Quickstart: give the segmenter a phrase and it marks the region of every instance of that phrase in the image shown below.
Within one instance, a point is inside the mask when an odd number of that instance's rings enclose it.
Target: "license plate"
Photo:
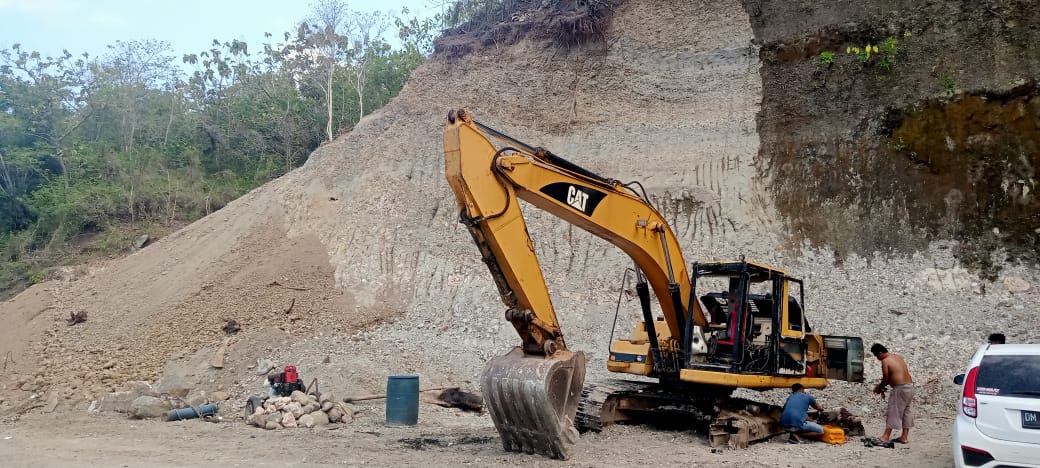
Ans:
[[[1040,429],[1040,411],[1022,411],[1022,427],[1032,429]]]

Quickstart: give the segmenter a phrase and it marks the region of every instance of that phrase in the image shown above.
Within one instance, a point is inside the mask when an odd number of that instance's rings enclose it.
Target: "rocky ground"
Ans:
[[[125,258],[72,269],[64,278],[41,284],[0,305],[0,459],[49,465],[122,463],[137,466],[237,464],[555,465],[555,461],[501,452],[489,418],[424,405],[418,428],[384,429],[379,403],[364,404],[356,421],[321,428],[267,431],[247,425],[241,411],[246,396],[266,392],[261,361],[296,365],[305,382],[317,379],[322,390],[344,396],[383,392],[388,374],[418,374],[423,388],[457,386],[474,392],[483,363],[516,343],[486,269],[457,216],[442,170],[441,125],[446,110],[467,105],[481,120],[534,145],[545,146],[602,175],[641,181],[680,237],[687,261],[746,257],[779,266],[806,280],[806,310],[816,332],[863,337],[867,346],[878,341],[906,357],[918,385],[919,438],[908,448],[867,450],[855,442],[841,447],[760,444],[747,451],[709,452],[702,435],[623,426],[583,438],[577,457],[563,466],[597,466],[635,459],[667,465],[827,466],[866,458],[880,465],[941,466],[949,464],[949,433],[958,393],[951,380],[990,332],[1004,332],[1011,342],[1039,342],[1040,267],[1008,263],[993,281],[959,267],[954,240],[933,239],[927,247],[905,255],[836,256],[825,246],[792,243],[755,169],[759,146],[755,119],[763,93],[757,52],[747,15],[738,1],[631,1],[618,10],[609,42],[577,53],[530,42],[483,50],[453,60],[433,59],[420,67],[397,99],[361,122],[353,131],[319,149],[305,166],[237,200],[220,211]],[[531,208],[529,224],[569,345],[589,355],[589,380],[608,378],[604,360],[614,322],[622,273],[631,263],[610,244]],[[154,394],[173,404],[220,402],[224,422],[189,421],[169,423],[125,419],[133,399]],[[866,362],[868,385],[837,383],[816,393],[829,407],[844,406],[865,418],[869,431],[879,430],[882,402],[868,392],[880,375],[876,362]],[[639,309],[623,297],[617,334],[627,333]],[[67,325],[69,315],[86,311],[86,322]],[[779,403],[783,391],[751,395]],[[231,319],[241,329],[230,336],[223,330]]]
[[[0,455],[5,467],[68,466],[116,466],[153,467],[178,466],[378,466],[581,467],[641,463],[657,466],[788,467],[840,466],[854,459],[857,466],[874,467],[894,466],[943,467],[952,465],[948,419],[926,419],[911,433],[912,444],[891,449],[865,447],[857,439],[840,446],[822,444],[790,445],[781,438],[757,444],[745,450],[710,450],[703,435],[687,432],[617,425],[601,433],[583,435],[571,460],[561,462],[539,456],[503,452],[490,418],[423,404],[417,427],[385,427],[382,423],[382,404],[358,404],[359,418],[351,425],[333,425],[312,429],[265,431],[234,420],[214,424],[197,420],[173,422],[133,421],[111,416],[89,416],[81,413],[60,416],[39,414],[27,416],[15,426],[0,425]],[[868,425],[876,428],[880,420],[867,420]]]

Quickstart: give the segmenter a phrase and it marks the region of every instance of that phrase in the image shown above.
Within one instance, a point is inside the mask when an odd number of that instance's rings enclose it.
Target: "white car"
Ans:
[[[983,345],[974,355],[966,373],[956,376],[955,383],[963,385],[959,412],[953,427],[953,447],[955,467],[1040,467],[1040,344]]]

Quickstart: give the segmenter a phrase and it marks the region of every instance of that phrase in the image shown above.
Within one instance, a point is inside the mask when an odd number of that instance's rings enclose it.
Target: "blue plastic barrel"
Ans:
[[[387,382],[386,415],[386,426],[409,426],[416,425],[418,419],[419,387],[419,375],[390,375]]]

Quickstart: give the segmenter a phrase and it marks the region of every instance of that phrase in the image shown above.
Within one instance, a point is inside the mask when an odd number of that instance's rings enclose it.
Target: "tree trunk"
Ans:
[[[356,92],[357,90],[359,109],[359,116],[358,121],[359,123],[364,114],[363,105],[363,73],[364,75],[363,68],[357,73]]]
[[[332,63],[329,68],[327,76],[326,86],[327,116],[326,132],[327,136],[327,141],[332,141],[333,137],[333,76],[336,64]]]

